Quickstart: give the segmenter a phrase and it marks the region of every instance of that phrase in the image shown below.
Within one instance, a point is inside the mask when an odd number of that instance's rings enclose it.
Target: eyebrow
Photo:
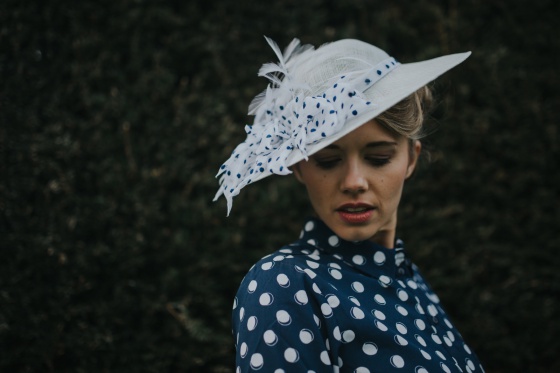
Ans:
[[[396,142],[386,141],[376,141],[378,142],[373,142],[367,143],[365,147],[368,148],[389,147],[396,147],[397,143]],[[327,146],[326,145],[325,149],[339,149],[339,146],[335,144],[331,144]]]

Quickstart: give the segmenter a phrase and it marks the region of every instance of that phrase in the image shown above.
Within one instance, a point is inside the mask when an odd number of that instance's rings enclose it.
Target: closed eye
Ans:
[[[331,157],[327,158],[316,158],[314,159],[317,166],[322,169],[326,170],[334,168],[341,160],[340,158],[336,157]]]
[[[367,157],[366,160],[369,163],[373,166],[375,167],[379,167],[385,165],[389,163],[391,159],[390,156],[384,156],[382,157]]]

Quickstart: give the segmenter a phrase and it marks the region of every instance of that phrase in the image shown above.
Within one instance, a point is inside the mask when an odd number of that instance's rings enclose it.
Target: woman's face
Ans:
[[[422,145],[416,140],[411,148],[408,139],[401,136],[395,136],[378,124],[375,120],[371,120],[337,141],[309,157],[309,161],[301,161],[293,169],[297,179],[306,186],[312,206],[319,218],[340,237],[349,241],[371,240],[389,248],[394,246],[395,233],[397,218],[397,210],[405,180],[412,174]]]

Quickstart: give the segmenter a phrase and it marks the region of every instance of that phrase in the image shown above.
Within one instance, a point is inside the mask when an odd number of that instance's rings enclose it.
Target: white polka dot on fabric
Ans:
[[[329,273],[334,279],[339,280],[342,278],[342,274],[339,270],[331,268],[328,269]]]
[[[320,260],[320,256],[318,251],[316,249],[314,252],[308,255],[309,258],[315,260]]]
[[[285,259],[285,256],[281,255],[278,255],[274,257],[273,260],[273,261],[277,262],[281,261]]]
[[[314,292],[318,294],[322,294],[321,290],[319,288],[316,283],[313,283],[312,288]]]
[[[437,334],[433,333],[435,334],[432,334],[432,340],[437,344],[442,344],[442,342],[440,338]]]
[[[475,366],[473,362],[469,359],[466,359],[466,361],[468,368],[469,368],[474,371],[475,370]]]
[[[286,361],[290,363],[294,363],[298,361],[299,359],[299,354],[297,350],[293,348],[287,348],[284,352],[284,357]]]
[[[284,326],[289,325],[291,322],[292,321],[290,316],[288,312],[284,310],[279,310],[278,312],[277,310],[276,316],[278,323]]]
[[[308,232],[314,229],[314,222],[310,221],[306,223],[304,229]]]
[[[263,358],[263,357],[260,353],[256,353],[251,356],[250,363],[251,368],[252,368],[255,370],[261,369],[262,368],[264,363]]]
[[[388,287],[392,282],[392,281],[388,276],[384,275],[383,275],[379,277],[379,281],[380,285],[384,287]]]
[[[240,321],[243,321],[245,313],[245,308],[243,307],[242,306],[239,312],[239,317]]]
[[[447,331],[447,335],[451,342],[454,342],[455,341],[455,337],[453,333],[451,331]]]
[[[429,304],[427,308],[428,312],[431,316],[435,316],[439,313],[438,312],[436,308],[433,304]]]
[[[357,281],[356,281],[351,284],[351,288],[354,289],[352,290],[358,293],[362,293],[364,291],[364,287],[362,283]]]
[[[444,343],[448,346],[451,347],[452,345],[452,343],[450,339],[446,336],[444,336],[443,339]]]
[[[319,327],[321,326],[321,322],[319,318],[315,315],[313,315],[314,320],[317,326]]]
[[[385,263],[386,259],[386,257],[384,253],[380,251],[379,251],[375,253],[373,258],[375,263],[379,265],[381,265]]]
[[[444,354],[438,350],[435,351],[435,352],[438,357],[443,360],[447,360]]]
[[[351,342],[355,339],[355,335],[354,331],[350,330],[347,330],[342,333],[342,341],[346,343],[350,343]]]
[[[240,352],[240,356],[241,358],[245,358],[247,354],[248,348],[247,344],[244,342],[243,342],[240,347],[239,352]]]
[[[384,331],[384,332],[388,330],[388,327],[384,324],[381,322],[377,320],[375,320],[374,323],[379,330]]]
[[[251,280],[247,288],[249,293],[253,293],[256,289],[258,284],[257,285],[257,281],[253,280]]]
[[[274,296],[270,293],[263,293],[259,298],[259,303],[263,306],[268,306],[272,304],[274,300]]]
[[[266,262],[261,265],[261,269],[265,270],[265,271],[269,270],[274,266],[274,262]]]
[[[381,305],[385,305],[386,303],[386,302],[383,296],[379,294],[376,294],[374,298],[374,299],[377,303]]]
[[[322,363],[326,365],[331,365],[331,361],[327,351],[324,351],[320,353],[320,358]]]
[[[401,346],[405,346],[408,345],[408,341],[401,336],[396,334],[394,338],[396,343]]]
[[[406,316],[408,315],[408,311],[403,307],[399,305],[396,305],[395,307],[398,313],[399,312],[401,315]]]
[[[304,305],[308,303],[308,297],[307,293],[303,290],[299,290],[294,296],[295,302],[301,305]]]
[[[282,287],[287,288],[285,287],[289,287],[290,283],[290,281],[286,274],[279,274],[276,279],[278,284]]]
[[[317,242],[313,239],[311,239],[307,241],[308,244],[314,246],[318,245],[317,244]]]
[[[404,334],[408,333],[407,332],[407,329],[405,325],[403,323],[399,322],[397,324],[396,322],[396,327],[399,333]]]
[[[331,308],[335,308],[339,306],[340,305],[340,301],[338,297],[334,295],[328,295],[327,297],[327,301],[329,305]]]
[[[451,373],[451,371],[447,366],[446,364],[442,363],[440,363],[440,366],[445,373]]]
[[[353,296],[349,296],[348,299],[356,305],[359,306],[361,305],[358,299]]]
[[[416,311],[420,314],[425,314],[425,313],[422,307],[418,302],[415,306]]]
[[[408,280],[407,283],[407,285],[411,288],[415,290],[418,288],[417,283],[412,280]]]
[[[440,302],[439,298],[436,294],[432,293],[428,293],[427,296],[430,300],[432,302],[436,304],[439,304]]]
[[[263,339],[268,346],[273,346],[278,342],[278,338],[276,334],[271,330],[267,330],[263,335]]]
[[[390,359],[391,364],[396,368],[403,368],[405,364],[405,363],[402,357],[398,355],[393,355]]]
[[[327,318],[331,317],[333,315],[332,308],[327,304],[325,303],[321,305],[321,311],[323,315]]]
[[[305,344],[309,344],[310,343],[314,340],[314,336],[311,330],[307,329],[302,329],[299,334],[300,341]]]
[[[408,294],[405,290],[401,289],[400,288],[397,292],[399,299],[404,302],[409,298]]]
[[[378,310],[372,310],[372,314],[377,318],[381,320],[385,320],[386,318],[385,314],[382,312]]]
[[[366,263],[366,258],[364,256],[360,255],[354,255],[352,258],[352,262],[357,265],[362,265]]]
[[[364,312],[359,308],[357,307],[352,307],[350,311],[351,316],[355,319],[357,319],[359,320],[364,318],[365,316]]]
[[[336,340],[340,341],[342,337],[340,330],[338,326],[336,326],[333,330],[333,335]]]
[[[258,320],[256,316],[251,316],[247,321],[247,329],[250,331],[254,330],[258,323]]]
[[[415,372],[416,373],[429,373],[425,368],[418,366],[420,367],[416,367]]]
[[[238,303],[238,298],[236,297],[235,296],[232,308],[234,311],[237,307]]]
[[[424,321],[420,319],[416,319],[414,323],[417,328],[422,331],[425,330],[426,326]]]
[[[431,355],[425,351],[421,349],[420,350],[420,351],[423,356],[426,360],[431,360]]]
[[[472,354],[472,353],[469,347],[465,344],[463,346],[465,351],[470,355]]]
[[[331,263],[328,264],[329,267],[336,268],[336,269],[341,270],[342,268],[339,264],[331,262]]]
[[[339,245],[340,241],[338,237],[335,235],[333,235],[328,238],[328,243],[331,247],[335,247]]]
[[[276,373],[286,373],[284,370],[279,368],[280,369],[277,369],[273,372]]]
[[[356,373],[370,373],[370,370],[368,368],[364,367],[359,367],[355,370],[353,371]]]
[[[446,318],[444,320],[445,324],[449,327],[447,328],[453,329],[453,327],[449,320]]]
[[[362,351],[367,355],[372,356],[376,354],[378,352],[378,348],[376,344],[372,342],[365,342],[362,347]]]
[[[317,275],[316,273],[309,269],[305,269],[304,272],[312,279],[314,279]]]
[[[419,335],[415,334],[417,335],[414,336],[415,338],[418,342],[419,343],[423,346],[426,347],[427,345],[424,339],[424,338]]]

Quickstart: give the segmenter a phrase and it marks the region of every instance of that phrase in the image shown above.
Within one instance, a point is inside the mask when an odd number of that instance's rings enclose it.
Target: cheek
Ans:
[[[394,203],[399,203],[402,191],[406,178],[406,167],[397,167],[389,172],[379,179],[378,188],[379,197],[387,201],[390,201]]]
[[[299,170],[300,174],[300,180],[305,186],[307,190],[309,200],[315,209],[320,209],[323,204],[330,199],[330,192],[332,188],[330,187],[329,182],[332,182],[332,177],[330,177],[325,173],[311,168],[306,165],[301,165]]]

